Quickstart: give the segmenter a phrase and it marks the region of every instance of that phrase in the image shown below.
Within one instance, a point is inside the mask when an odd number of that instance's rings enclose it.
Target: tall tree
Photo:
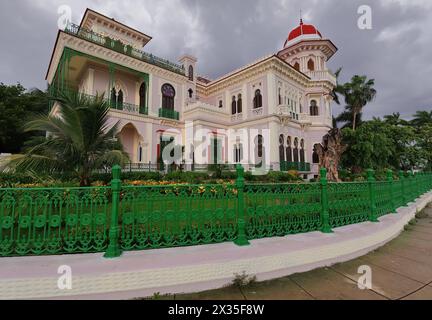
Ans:
[[[6,85],[0,82],[0,153],[20,153],[25,141],[35,136],[40,136],[45,134],[41,132],[23,132],[23,124],[35,114],[48,112],[48,105],[49,99],[47,93],[38,89],[34,89],[27,91],[21,84],[13,85]]]
[[[337,182],[340,181],[338,171],[341,158],[342,155],[346,149],[346,145],[342,144],[342,139],[341,130],[337,128],[332,128],[323,138],[322,143],[314,145],[314,149],[318,153],[319,159],[319,166],[327,169],[327,178],[331,181]]]
[[[432,124],[432,111],[417,111],[412,121],[411,120],[411,124],[417,127],[420,127],[424,125]]]
[[[108,122],[108,114],[110,107],[102,97],[91,98],[75,93],[66,93],[56,99],[58,106],[55,112],[48,115],[39,115],[25,125],[25,132],[42,131],[48,133],[48,137],[43,139],[38,138],[34,145],[28,148],[25,154],[16,156],[9,162],[9,167],[19,171],[34,171],[51,173],[56,172],[74,172],[79,179],[81,186],[89,186],[91,174],[93,170],[102,168],[107,165],[122,164],[128,161],[127,156],[124,152],[121,144],[115,138],[118,128],[117,124],[109,129]]]
[[[375,97],[377,92],[374,88],[375,83],[373,79],[369,79],[365,76],[360,76],[356,75],[352,77],[350,82],[344,84],[342,88],[340,89],[345,99],[345,111],[342,116],[345,117],[349,114],[351,115],[352,123],[352,129],[355,131],[358,125],[359,119],[359,115],[361,119],[362,111],[366,104],[372,101]],[[339,116],[339,118],[341,121],[345,119]]]

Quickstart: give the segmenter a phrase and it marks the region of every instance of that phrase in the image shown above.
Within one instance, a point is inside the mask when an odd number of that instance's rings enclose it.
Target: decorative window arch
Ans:
[[[190,81],[194,81],[194,70],[192,65],[190,65],[188,69],[188,77]]]
[[[237,112],[237,105],[236,98],[234,95],[232,98],[232,115],[235,115]]]
[[[237,103],[237,113],[242,113],[242,95],[240,94],[238,94]]]
[[[234,145],[234,162],[236,163],[240,163],[243,159],[243,147],[242,143],[238,142]]]
[[[285,153],[284,140],[284,136],[282,133],[279,137],[279,153],[280,163],[283,163],[285,160]]]
[[[295,62],[294,67],[297,71],[300,71],[300,64],[297,62]]]
[[[314,71],[315,69],[315,64],[312,58],[311,57],[308,61],[307,66],[309,71]]]
[[[294,141],[294,147],[293,154],[294,162],[299,162],[299,142],[298,138],[295,138]]]
[[[261,135],[262,134],[258,135],[256,139],[257,152],[257,156],[260,160],[262,158],[264,154],[264,150],[263,146],[264,140],[263,136]]]
[[[286,160],[287,162],[291,162],[293,161],[292,156],[292,140],[290,136],[288,136],[287,139],[286,156]]]
[[[310,115],[313,116],[318,116],[319,114],[319,112],[317,102],[316,100],[311,100],[310,105]]]
[[[115,108],[116,109],[121,110],[123,109],[124,97],[123,91],[119,87],[115,87],[111,89],[110,102],[111,107]]]
[[[253,101],[253,105],[254,109],[261,108],[262,106],[262,96],[260,88],[255,91],[255,93]]]
[[[305,162],[305,144],[304,139],[301,139],[300,144],[300,162],[303,163]]]
[[[282,101],[281,88],[279,88],[278,91],[278,99],[279,105],[282,105]]]
[[[147,86],[145,82],[143,82],[140,87],[139,92],[139,102],[140,110],[143,108],[145,108],[147,103],[146,99],[147,97]]]
[[[165,109],[174,110],[174,101],[176,93],[174,87],[171,85],[166,83],[166,84],[163,85],[161,89],[162,93],[162,108]]]

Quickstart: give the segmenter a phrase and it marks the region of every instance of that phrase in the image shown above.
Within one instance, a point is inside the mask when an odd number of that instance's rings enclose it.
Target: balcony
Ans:
[[[327,71],[307,71],[304,73],[312,79],[310,80],[317,81],[329,81],[332,85],[336,86],[336,76],[331,73],[332,72],[325,70]]]
[[[105,103],[106,101],[112,110],[113,109],[129,113],[134,114],[148,115],[148,108],[129,103],[117,103],[113,102],[108,99],[104,99]],[[49,94],[54,97],[58,96],[62,94],[79,94],[84,97],[95,100],[96,96],[83,93],[77,91],[67,87],[63,88],[58,88],[55,86],[50,86],[48,90]]]
[[[178,112],[174,110],[161,108],[159,110],[159,117],[164,118],[176,120],[178,121],[180,117]]]
[[[133,46],[123,44],[120,40],[114,40],[107,36],[102,35],[86,29],[74,24],[69,24],[65,29],[66,34],[67,33],[105,47],[115,51],[129,56],[143,61],[150,64],[155,65],[162,68],[179,74],[185,76],[185,71],[183,67],[169,61],[137,49],[132,47]]]
[[[280,171],[286,171],[295,170],[301,172],[309,172],[311,171],[311,167],[310,163],[302,162],[290,162],[284,161],[280,163]]]

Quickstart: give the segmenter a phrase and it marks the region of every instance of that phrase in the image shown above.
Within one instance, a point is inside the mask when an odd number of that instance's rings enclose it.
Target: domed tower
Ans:
[[[303,115],[300,117],[304,120],[306,124],[331,128],[332,126],[332,114],[331,105],[332,97],[331,93],[336,85],[336,78],[327,67],[327,62],[337,51],[336,46],[329,40],[324,38],[315,26],[303,23],[301,18],[299,25],[290,32],[282,50],[277,53],[278,57],[285,61],[294,68],[308,76],[311,81],[301,94],[300,101],[300,111]]]
[[[282,50],[277,55],[295,68],[311,77],[314,81],[319,74],[314,71],[327,71],[327,61],[336,53],[337,49],[335,45],[329,40],[322,37],[322,35],[315,26],[308,24],[304,24],[301,18],[299,25],[290,32]]]

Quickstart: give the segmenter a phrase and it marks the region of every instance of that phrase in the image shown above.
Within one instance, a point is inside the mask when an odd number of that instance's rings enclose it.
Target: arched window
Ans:
[[[315,147],[314,146],[312,157],[312,161],[314,164],[318,164],[319,162],[319,156],[317,152]]]
[[[307,66],[308,66],[308,70],[310,71],[314,71],[315,69],[314,65],[314,61],[311,59],[309,59]]]
[[[298,62],[297,61],[294,65],[294,68],[298,71],[300,71],[300,66]]]
[[[162,90],[162,108],[165,109],[174,110],[174,106],[175,90],[172,85],[168,84],[164,84],[162,87],[161,92]]]
[[[284,141],[284,137],[282,133],[279,137],[279,153],[280,163],[283,163],[285,160],[285,154]]]
[[[140,87],[139,91],[140,103],[139,102],[140,110],[141,110],[146,107],[146,99],[147,89],[146,84],[147,83],[143,82]]]
[[[237,112],[237,107],[236,98],[234,95],[232,98],[232,115],[235,115]]]
[[[120,89],[117,96],[117,105],[118,109],[123,109],[123,91]]]
[[[237,104],[237,113],[242,113],[242,95],[240,94],[238,95]]]
[[[313,116],[318,116],[319,114],[318,108],[316,100],[311,100],[310,107],[310,115]]]
[[[223,103],[221,99],[219,102],[219,108],[223,108]]]
[[[112,107],[116,108],[117,97],[117,93],[115,88],[112,88],[111,93],[110,100]]]
[[[110,99],[110,103],[111,107],[116,109],[121,110],[123,109],[123,102],[124,98],[123,96],[123,92],[121,89],[118,91],[114,88],[112,88],[111,93]]]
[[[258,88],[255,92],[255,95],[253,101],[253,105],[255,109],[257,108],[261,108],[262,106],[262,97],[261,92]]]
[[[141,143],[139,143],[138,152],[138,162],[142,162],[142,157],[143,159],[142,154],[143,156],[142,150],[143,152]]]
[[[279,105],[282,105],[282,99],[281,92],[281,88],[279,88],[278,91],[278,99]]]
[[[264,168],[266,163],[265,154],[264,139],[262,135],[258,135],[255,139],[255,167],[258,168]]]
[[[188,90],[188,95],[191,100],[193,97],[193,90],[191,89]]]
[[[299,162],[299,143],[298,138],[295,138],[294,143],[294,147],[293,154],[294,162]]]
[[[300,143],[300,162],[303,163],[305,162],[305,149],[304,151],[305,144],[303,138]]]
[[[234,162],[236,163],[240,163],[242,161],[243,155],[243,147],[241,143],[237,143],[239,144],[234,145]]]
[[[291,137],[287,137],[287,141],[286,154],[286,158],[287,162],[291,162],[293,161],[292,158],[292,150]]]
[[[194,81],[194,72],[193,67],[191,64],[189,67],[188,73],[188,77],[190,81]]]

